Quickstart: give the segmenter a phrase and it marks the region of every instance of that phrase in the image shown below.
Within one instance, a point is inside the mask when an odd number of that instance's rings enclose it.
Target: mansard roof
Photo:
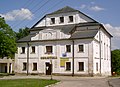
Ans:
[[[49,14],[46,15],[51,15],[63,13],[74,12],[79,12],[79,11],[68,6],[65,7],[60,9]]]
[[[66,34],[71,34],[71,30],[72,32],[76,27],[80,27],[87,26],[85,27],[90,26],[95,26],[100,24],[95,22],[91,22],[89,23],[82,23],[78,24],[64,25],[55,26],[51,26],[45,27],[47,26],[41,27],[37,27],[33,29],[33,31],[36,30],[37,31],[41,31],[42,30],[51,28],[52,29],[60,29],[61,31],[62,32]],[[68,38],[68,40],[71,39],[77,39],[80,38],[80,39],[84,38],[82,39],[87,38],[95,38],[93,37],[97,34],[98,30],[99,29],[95,30],[91,30],[77,31],[75,30],[71,36],[72,37]],[[31,41],[31,37],[35,36],[35,34],[30,35],[32,34],[29,35],[17,41],[18,42],[27,42]],[[40,41],[42,41],[41,39]]]
[[[88,30],[80,31],[76,31],[72,34],[70,38],[75,39],[79,38],[77,39],[84,38],[94,38],[98,31],[98,29],[94,30]]]
[[[30,42],[31,41],[31,37],[33,37],[37,34],[29,34],[28,36],[24,37],[17,41],[18,42]]]

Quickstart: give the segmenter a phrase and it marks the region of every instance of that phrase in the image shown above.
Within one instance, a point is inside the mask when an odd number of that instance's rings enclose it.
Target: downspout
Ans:
[[[27,42],[27,75],[29,75],[29,42]]]
[[[71,41],[73,42],[72,49],[72,76],[74,76],[74,40]]]
[[[112,58],[111,49],[111,36],[110,38],[110,67],[112,67],[112,61],[111,62]],[[112,68],[111,69],[111,76],[112,74]]]
[[[101,75],[101,35],[100,26],[99,28],[99,39],[100,45],[99,43],[100,49],[99,51],[100,51],[99,54],[100,52],[100,75]]]

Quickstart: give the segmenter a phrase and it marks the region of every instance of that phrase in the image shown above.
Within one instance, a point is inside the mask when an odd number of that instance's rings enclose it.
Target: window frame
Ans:
[[[84,52],[84,44],[79,44],[78,47],[78,52]],[[82,46],[82,50],[80,50],[80,46]]]
[[[67,71],[71,71],[71,63],[72,62],[68,61],[66,62],[65,63],[65,70]],[[67,64],[68,62],[70,65],[70,67],[68,69]]]
[[[22,48],[20,49],[22,50],[21,54],[25,54],[25,47],[20,47]],[[23,48],[24,48],[24,52],[23,49]]]
[[[25,62],[23,62],[23,67],[22,71],[26,71],[27,69],[27,63]]]
[[[85,64],[84,62],[78,62],[78,71],[82,72],[83,71],[85,70],[85,66],[84,68]],[[82,63],[82,66],[80,66],[80,63]]]
[[[33,63],[33,71],[37,71],[37,63]]]
[[[71,53],[71,49],[71,45],[66,45],[66,53]],[[68,48],[69,46],[70,48]]]
[[[44,53],[48,54],[52,54],[53,52],[53,46],[46,46],[46,52]],[[47,47],[51,47],[51,52],[50,50],[49,52]]]
[[[60,22],[58,23],[64,23],[64,17],[62,16],[63,17],[59,17]]]
[[[33,46],[31,48],[31,53],[34,54],[35,54],[35,46]],[[33,47],[34,47],[34,51],[33,52]]]
[[[69,17],[69,23],[74,22],[74,20],[73,16],[70,16]],[[72,17],[72,21],[71,22],[71,17]]]
[[[55,24],[55,18],[51,18],[51,20],[50,24]]]

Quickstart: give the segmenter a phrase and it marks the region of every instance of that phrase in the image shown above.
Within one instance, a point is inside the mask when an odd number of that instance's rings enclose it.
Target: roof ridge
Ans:
[[[77,10],[69,6],[66,6],[60,9],[58,9],[58,10],[48,14],[46,15],[50,15],[62,13],[73,12],[78,12],[80,10]]]

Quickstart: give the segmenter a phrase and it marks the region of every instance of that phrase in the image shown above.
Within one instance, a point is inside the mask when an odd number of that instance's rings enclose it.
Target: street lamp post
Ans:
[[[27,42],[27,75],[29,75],[29,42]]]

